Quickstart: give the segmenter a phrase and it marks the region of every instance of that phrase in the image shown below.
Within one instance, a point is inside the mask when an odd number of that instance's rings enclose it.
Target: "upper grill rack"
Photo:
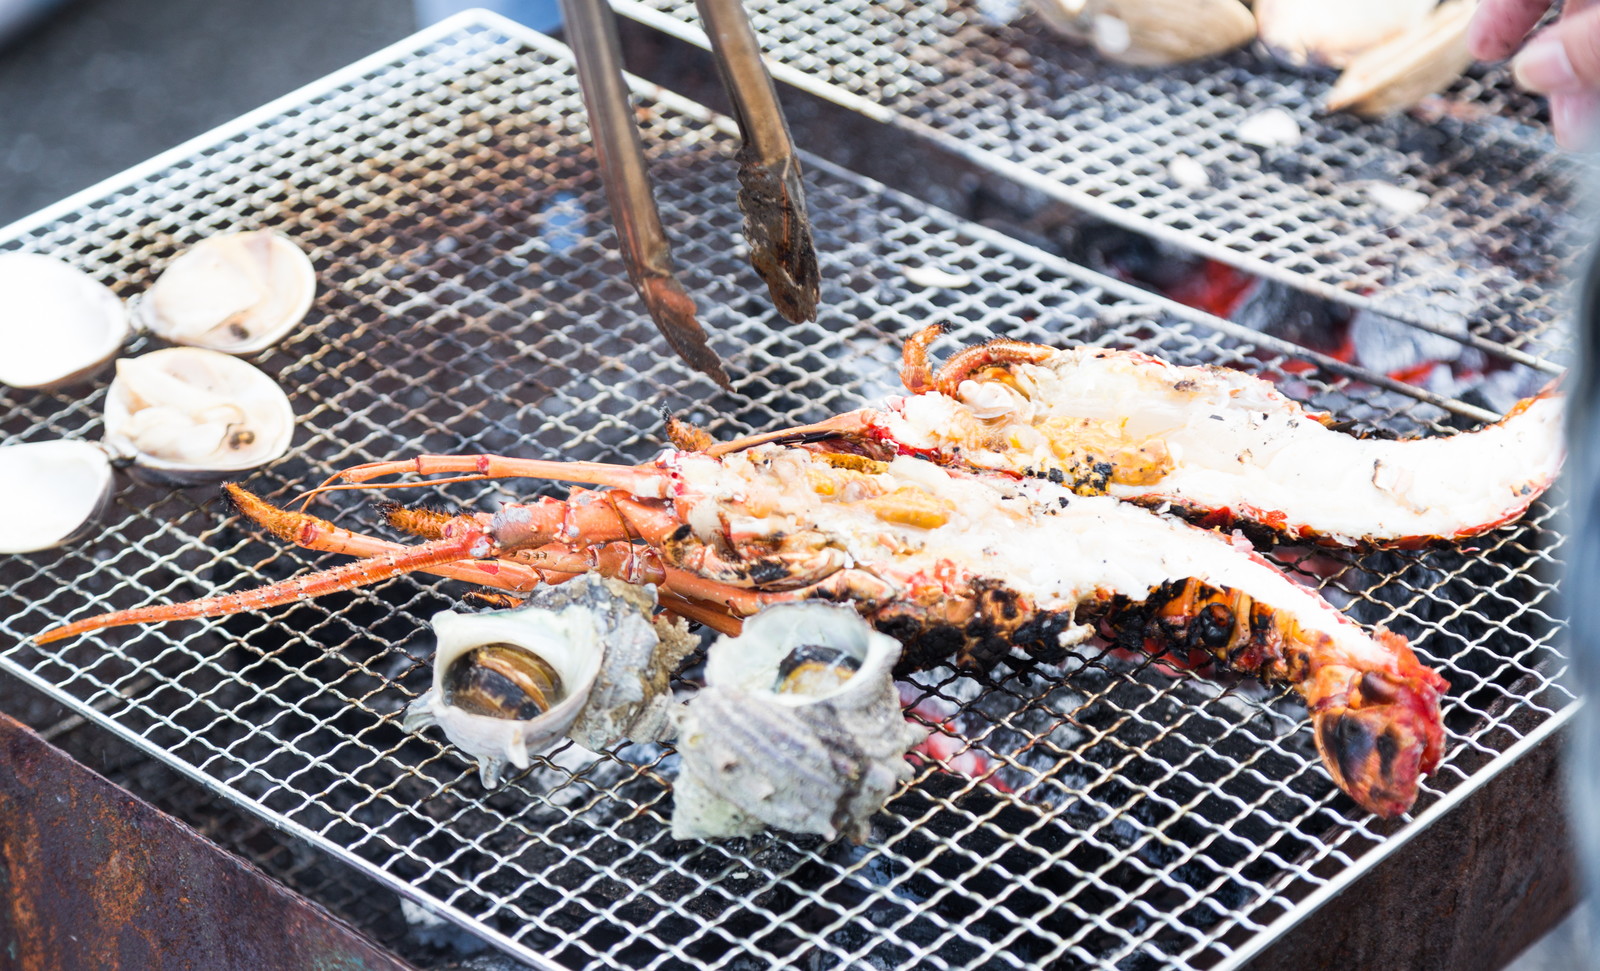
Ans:
[[[1574,700],[1558,683],[1550,508],[1462,550],[1361,557],[1288,551],[1279,560],[1363,622],[1397,629],[1449,678],[1447,759],[1426,785],[1415,820],[1391,827],[1354,811],[1325,778],[1294,700],[1084,648],[1057,671],[1018,663],[986,685],[939,670],[914,678],[920,718],[953,739],[954,754],[927,758],[860,848],[774,833],[744,841],[674,843],[665,827],[675,755],[639,745],[594,755],[564,745],[508,786],[483,792],[471,765],[431,736],[405,735],[398,714],[428,684],[427,618],[460,589],[417,577],[270,613],[130,630],[39,648],[23,639],[51,624],[90,612],[255,585],[327,563],[242,530],[207,490],[168,490],[125,481],[99,536],[64,551],[0,559],[0,666],[208,787],[538,967],[1074,967],[1235,966],[1479,784],[1518,749],[1565,721]],[[658,413],[669,406],[723,438],[841,412],[894,391],[900,339],[932,318],[950,321],[956,336],[1097,343],[1258,371],[1298,396],[1391,431],[1442,431],[1448,415],[1350,367],[1321,366],[1286,345],[1106,280],[815,160],[807,160],[825,296],[817,323],[781,324],[742,257],[727,122],[663,91],[637,87],[654,177],[687,284],[741,394],[728,396],[669,357],[629,291],[609,227],[566,49],[499,19],[476,13],[456,19],[2,233],[0,247],[56,253],[133,296],[187,243],[233,227],[276,226],[312,250],[323,288],[305,328],[254,360],[293,392],[302,429],[288,458],[250,477],[251,486],[280,501],[348,464],[422,452],[498,451],[571,459],[638,462],[659,448]],[[72,392],[3,392],[0,443],[99,435],[104,387]],[[515,484],[463,483],[441,490],[451,504],[493,508]],[[359,498],[343,492],[322,513],[366,532],[381,528]],[[903,271],[932,264],[973,278],[968,289],[924,290]]]
[[[1573,240],[1577,164],[1555,150],[1539,101],[1511,88],[1506,72],[1474,73],[1412,115],[1373,122],[1319,108],[1332,76],[1305,77],[1249,50],[1174,68],[1136,69],[1110,64],[1086,48],[1058,40],[1031,14],[1001,25],[984,12],[1008,4],[965,0],[751,0],[746,5],[775,77],[829,101],[931,140],[984,168],[1100,217],[1308,291],[1429,327],[1530,365],[1549,355],[1561,306],[1551,302],[1582,239]],[[614,0],[619,13],[701,47],[708,46],[691,0]],[[1268,109],[1288,113],[1302,133],[1298,143],[1264,148],[1241,139],[1241,126]],[[1384,187],[1420,192],[1428,202],[1414,213]],[[1193,188],[1174,162],[1202,165],[1209,183]]]

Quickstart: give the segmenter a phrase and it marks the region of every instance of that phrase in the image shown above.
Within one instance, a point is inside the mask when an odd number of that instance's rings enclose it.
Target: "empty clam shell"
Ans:
[[[1341,68],[1365,51],[1391,39],[1423,20],[1436,5],[1436,0],[1343,0],[1339,4],[1324,0],[1255,0],[1254,9],[1261,41],[1278,56],[1293,65],[1320,64]]]
[[[81,271],[52,257],[31,253],[0,254],[0,384],[21,388],[50,387],[81,377],[115,356],[132,330],[124,306],[112,291]]]
[[[270,377],[248,363],[214,351],[185,347],[167,349],[117,361],[117,374],[108,392],[105,416],[105,442],[111,450],[173,482],[198,482],[225,473],[251,469],[280,457],[288,449],[294,428],[294,412],[286,394]]]
[[[1138,66],[1159,66],[1182,63],[1230,51],[1252,40],[1256,33],[1256,22],[1249,9],[1238,0],[1034,0],[1043,22],[1070,39],[1092,42],[1102,56],[1121,63]]]
[[[1361,54],[1352,61],[1327,95],[1328,110],[1349,110],[1365,117],[1381,117],[1406,110],[1427,96],[1443,90],[1460,77],[1472,61],[1467,44],[1467,30],[1477,7],[1477,0],[1446,0],[1422,21],[1396,37]]]
[[[316,276],[309,257],[288,237],[272,231],[262,230],[218,235],[202,241],[172,260],[141,301],[136,312],[140,326],[172,342],[235,354],[252,353],[274,344],[306,316],[315,294]]]
[[[88,442],[51,441],[0,447],[0,507],[12,512],[0,518],[0,553],[25,553],[57,547],[77,538],[105,507],[112,490],[113,475],[110,460],[101,448]]]

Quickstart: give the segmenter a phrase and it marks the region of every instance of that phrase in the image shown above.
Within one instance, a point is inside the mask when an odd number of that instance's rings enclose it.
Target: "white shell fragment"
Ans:
[[[1429,204],[1429,198],[1426,194],[1416,190],[1407,189],[1389,182],[1371,181],[1363,187],[1365,193],[1372,202],[1382,209],[1396,216],[1405,216],[1414,215],[1422,211]]]
[[[199,243],[172,260],[138,306],[138,324],[151,332],[172,342],[235,354],[253,353],[275,343],[304,318],[314,299],[317,275],[308,256],[288,237],[272,231],[262,230],[214,236]]]
[[[1298,144],[1302,138],[1300,126],[1292,114],[1282,108],[1268,108],[1249,116],[1238,125],[1235,133],[1238,140],[1243,143],[1263,148],[1289,147]]]
[[[68,441],[49,441],[0,447],[0,508],[10,511],[0,519],[0,553],[26,553],[58,547],[76,538],[102,511],[111,494],[113,477],[110,460],[100,447],[88,443]]]
[[[1203,164],[1190,156],[1180,155],[1173,158],[1167,167],[1169,176],[1174,185],[1181,188],[1196,189],[1210,185],[1210,174]]]
[[[972,285],[973,279],[969,275],[949,272],[937,267],[924,265],[903,267],[903,274],[912,285],[926,288],[941,289],[960,289]]]
[[[402,724],[413,733],[437,724],[452,743],[478,761],[483,786],[497,786],[507,765],[526,770],[531,756],[566,736],[593,750],[624,740],[648,742],[670,737],[671,675],[697,642],[681,623],[655,623],[649,617],[655,602],[654,591],[589,576],[533,592],[523,606],[513,610],[470,614],[441,612],[432,619],[437,638],[432,687],[408,708]],[[499,644],[524,650],[547,665],[560,678],[559,692],[543,712],[532,717],[472,712],[452,702],[452,666],[478,647]]]
[[[0,383],[19,388],[50,387],[84,375],[110,359],[120,350],[132,330],[122,303],[111,290],[76,268],[50,257],[32,253],[0,253]]]
[[[874,630],[850,608],[819,602],[774,605],[746,621],[740,637],[721,637],[708,651],[705,688],[676,714],[682,765],[674,790],[672,834],[676,840],[751,835],[768,826],[832,838],[841,833],[860,843],[868,836],[870,818],[912,773],[904,756],[923,734],[906,723],[890,675],[901,654],[899,642]],[[797,649],[821,648],[847,654],[858,666],[842,680],[795,681],[791,690],[778,690],[784,665]]]
[[[107,447],[143,467],[165,473],[180,481],[190,474],[243,471],[274,460],[287,452],[294,430],[294,413],[286,394],[273,380],[254,366],[221,353],[195,348],[170,348],[117,361],[117,373],[108,392],[105,417]]]

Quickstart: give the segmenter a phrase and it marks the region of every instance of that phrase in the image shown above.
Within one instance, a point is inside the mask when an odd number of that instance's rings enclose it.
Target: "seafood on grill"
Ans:
[[[0,518],[0,553],[29,553],[61,546],[83,535],[105,508],[111,496],[114,479],[111,462],[103,449],[91,443],[55,440],[0,447],[0,504],[18,513]]]
[[[1050,661],[1097,630],[1113,638],[1208,652],[1224,667],[1294,685],[1311,711],[1317,744],[1335,781],[1363,807],[1386,816],[1405,811],[1416,797],[1418,778],[1436,765],[1443,743],[1438,698],[1445,685],[1396,634],[1366,631],[1235,539],[1109,496],[1082,496],[1057,483],[948,468],[906,455],[885,461],[827,451],[823,445],[758,445],[721,455],[673,450],[640,467],[490,456],[428,456],[346,470],[352,483],[404,472],[538,478],[605,487],[570,498],[509,505],[494,515],[466,514],[417,525],[403,510],[389,520],[431,538],[411,547],[359,535],[302,512],[282,511],[234,488],[243,512],[281,537],[312,548],[358,554],[364,559],[267,587],[170,606],[147,607],[77,621],[40,636],[44,642],[115,625],[218,615],[273,606],[418,570],[435,571],[516,592],[589,571],[661,588],[679,613],[725,626],[774,603],[819,599],[843,601],[903,645],[902,670],[954,660],[965,669],[984,671],[1017,650]]]
[[[655,599],[651,591],[590,575],[570,584],[537,590],[515,609],[467,614],[445,611],[431,620],[437,639],[431,687],[409,707],[402,724],[413,732],[437,725],[452,743],[477,760],[485,787],[497,785],[507,765],[526,770],[531,756],[565,736],[596,751],[625,739],[648,743],[670,735],[671,675],[696,643],[680,622],[652,621]]]
[[[673,838],[684,839],[752,835],[767,827],[833,838],[842,833],[858,843],[867,839],[870,818],[913,773],[906,756],[923,734],[906,722],[892,678],[901,647],[893,638],[877,632],[849,607],[818,602],[773,604],[747,620],[740,635],[720,637],[707,651],[706,686],[675,713],[681,768],[674,786]]]
[[[1133,66],[1161,66],[1184,63],[1224,53],[1249,43],[1256,35],[1256,23],[1249,9],[1237,0],[1036,0],[1034,6],[1044,23],[1068,39],[1093,44],[1097,52],[1108,59]]]
[[[1360,54],[1399,35],[1427,18],[1438,0],[1345,0],[1336,4],[1321,0],[1254,0],[1253,9],[1261,42],[1290,65],[1303,66],[1310,64],[1343,67]]]
[[[75,267],[40,253],[0,253],[0,384],[18,388],[55,387],[88,375],[115,356],[133,331],[123,304],[110,289]]]
[[[1150,506],[1168,506],[1209,524],[1263,526],[1278,538],[1343,545],[1409,548],[1475,536],[1518,518],[1553,482],[1562,464],[1562,398],[1551,391],[1522,401],[1498,423],[1455,436],[1398,440],[1355,437],[1335,430],[1332,415],[1307,410],[1260,378],[1221,367],[1180,367],[1138,352],[1086,347],[1064,350],[1015,341],[995,341],[956,353],[936,373],[927,364],[926,349],[939,332],[937,327],[924,330],[907,343],[902,375],[910,396],[812,425],[709,447],[715,454],[761,441],[835,438],[871,455],[914,454],[949,465],[1048,478],[1085,495],[1104,494]]]
[[[138,303],[134,312],[138,324],[156,335],[176,343],[234,354],[249,354],[273,345],[304,319],[316,294],[316,274],[310,259],[289,237],[275,231],[258,230],[217,235],[199,242],[172,261]]]
[[[215,480],[217,474],[252,469],[282,456],[288,449],[294,430],[294,409],[282,388],[264,373],[246,362],[215,351],[186,347],[164,349],[116,362],[116,376],[108,391],[105,409],[106,447],[164,480],[182,483]]]
[[[1363,116],[1375,118],[1395,114],[1412,107],[1427,96],[1442,91],[1463,74],[1472,61],[1467,45],[1467,31],[1477,7],[1477,0],[1446,0],[1411,28],[1353,58],[1326,97],[1328,110],[1348,110]]]
[[[1259,37],[1266,49],[1292,67],[1340,67],[1344,71],[1326,98],[1326,108],[1376,118],[1407,110],[1456,81],[1472,62],[1466,48],[1466,30],[1479,0],[1351,0],[1334,4],[1323,0],[1255,0],[1254,11],[1236,0],[1036,0],[1031,4],[1046,27],[1072,41],[1092,45],[1103,58],[1123,64],[1145,67],[1181,64],[1233,51]]]

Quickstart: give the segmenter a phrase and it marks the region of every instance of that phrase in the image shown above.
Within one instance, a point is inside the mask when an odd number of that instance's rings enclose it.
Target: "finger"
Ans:
[[[1552,0],[1483,0],[1469,27],[1468,34],[1469,51],[1477,60],[1498,60],[1510,56],[1521,44],[1525,37],[1551,5]]]
[[[1600,91],[1585,91],[1557,93],[1550,96],[1552,123],[1558,144],[1569,150],[1581,150],[1593,146],[1597,124],[1600,120]]]
[[[1530,91],[1548,93],[1574,91],[1589,88],[1600,88],[1600,7],[1593,7],[1563,18],[1561,22],[1536,34],[1512,62],[1517,83]]]

